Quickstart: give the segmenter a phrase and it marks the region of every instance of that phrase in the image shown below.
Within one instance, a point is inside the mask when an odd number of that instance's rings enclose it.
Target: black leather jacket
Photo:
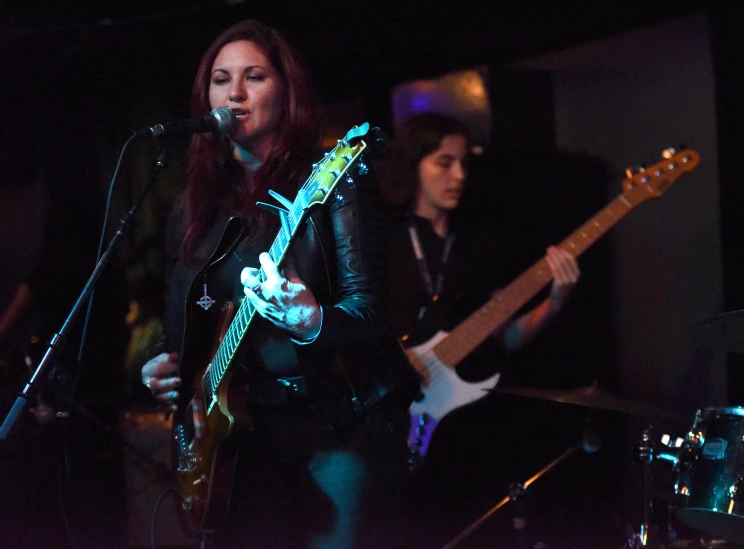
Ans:
[[[419,379],[387,326],[383,302],[380,296],[386,238],[385,213],[373,176],[355,174],[352,179],[341,182],[327,205],[313,212],[290,250],[298,273],[312,291],[323,310],[322,327],[316,340],[306,345],[289,344],[287,335],[259,317],[249,329],[247,339],[256,341],[264,366],[252,369],[269,378],[290,374],[303,376],[312,395],[331,410],[341,422],[362,414],[385,396],[395,393],[408,404],[416,393]],[[192,261],[186,261],[179,252],[184,220],[184,200],[179,200],[171,216],[166,237],[167,264],[166,268],[167,304],[164,345],[157,351],[180,351],[183,368],[195,368],[187,363],[189,355],[212,356],[203,350],[216,321],[220,302],[243,296],[239,278],[243,266],[256,266],[257,254],[262,250],[239,245],[245,233],[242,220],[221,215],[202,240]],[[207,293],[218,302],[213,311],[206,311],[194,304]]]

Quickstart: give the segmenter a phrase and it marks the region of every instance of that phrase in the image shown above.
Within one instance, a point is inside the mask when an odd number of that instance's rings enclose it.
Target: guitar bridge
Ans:
[[[196,459],[190,447],[190,438],[182,424],[176,427],[175,432],[177,447],[177,454],[178,464],[177,469],[179,473],[190,473],[196,471]]]

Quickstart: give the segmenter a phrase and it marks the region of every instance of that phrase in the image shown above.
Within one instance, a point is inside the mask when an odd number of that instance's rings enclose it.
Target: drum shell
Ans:
[[[720,407],[706,409],[698,414],[681,450],[677,466],[678,476],[675,489],[679,497],[677,515],[680,521],[697,530],[718,536],[735,543],[744,543],[744,407]]]

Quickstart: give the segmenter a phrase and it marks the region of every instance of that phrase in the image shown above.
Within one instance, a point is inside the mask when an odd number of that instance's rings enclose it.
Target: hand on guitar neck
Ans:
[[[244,286],[245,295],[252,303],[259,314],[280,328],[285,330],[298,339],[304,341],[312,340],[319,334],[322,318],[321,309],[314,295],[296,273],[289,258],[285,262],[285,267],[280,274],[276,264],[266,252],[259,255],[261,269],[245,267],[241,274],[241,281]],[[262,281],[261,268],[265,274],[265,280]]]
[[[569,253],[555,246],[552,246],[547,249],[546,260],[551,269],[553,277],[553,282],[550,293],[551,310],[555,312],[561,309],[572,292],[581,275],[581,274],[576,258]]]
[[[519,349],[531,342],[563,307],[568,299],[581,275],[580,269],[575,257],[566,251],[554,246],[549,246],[544,258],[549,267],[553,280],[548,298],[532,310],[518,318],[515,322],[508,326],[503,334],[498,330],[493,334],[502,341],[506,349],[513,350]]]

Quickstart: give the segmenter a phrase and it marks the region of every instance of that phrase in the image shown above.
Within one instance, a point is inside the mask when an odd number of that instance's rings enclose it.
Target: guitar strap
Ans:
[[[439,298],[444,286],[445,272],[445,267],[449,259],[452,246],[454,239],[454,235],[451,231],[447,237],[440,261],[440,267],[437,276],[436,285],[434,285],[415,222],[413,218],[410,218],[408,223],[409,235],[416,259],[420,275],[425,286],[428,295],[432,302],[436,302]],[[422,320],[428,306],[424,305],[420,309],[418,315],[418,320]]]

